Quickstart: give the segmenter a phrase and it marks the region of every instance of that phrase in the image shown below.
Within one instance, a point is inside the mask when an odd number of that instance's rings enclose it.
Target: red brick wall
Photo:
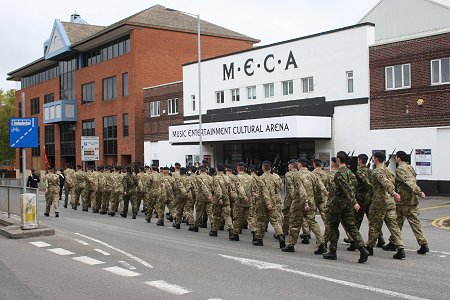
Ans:
[[[168,130],[169,126],[183,123],[183,85],[181,81],[177,83],[171,84],[144,90],[144,104],[145,112],[144,123],[145,121],[144,137],[145,141],[149,141],[153,142],[161,140],[168,140]],[[174,115],[168,115],[168,99],[172,99],[174,98],[178,98],[178,114]],[[155,101],[160,101],[160,117],[150,117],[150,103]]]
[[[450,84],[431,86],[431,59],[450,57],[450,33],[371,47],[370,52],[370,115],[370,129],[408,128],[423,127],[450,126]],[[385,67],[407,63],[411,64],[411,88],[398,90],[385,91]],[[417,99],[424,99],[423,106],[417,105]]]

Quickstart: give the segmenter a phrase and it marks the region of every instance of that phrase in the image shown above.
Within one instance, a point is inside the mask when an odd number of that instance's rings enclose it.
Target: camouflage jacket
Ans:
[[[105,173],[101,172],[95,172],[97,177],[98,183],[98,191],[103,192],[105,189],[106,182]]]
[[[267,205],[271,204],[273,208],[275,208],[278,202],[276,198],[277,196],[276,194],[277,184],[275,179],[270,172],[264,172],[260,177],[261,179],[264,183],[264,188],[266,192],[266,203]]]
[[[174,198],[174,186],[175,180],[172,176],[168,175],[162,175],[161,180],[161,193],[165,198],[167,200],[172,201]]]
[[[52,193],[54,194],[59,193],[60,187],[59,183],[60,183],[58,175],[53,173],[49,173],[45,175],[43,179],[43,184],[44,188],[47,190],[47,193]]]
[[[63,173],[65,177],[65,187],[69,188],[73,188],[76,185],[75,170],[71,168],[66,168]]]
[[[303,167],[298,172],[305,190],[306,192],[307,198],[305,199],[305,203],[306,201],[310,207],[312,211],[316,210],[315,198],[317,193],[321,195],[326,191],[325,187],[321,181],[311,172],[307,169],[307,168]]]
[[[252,199],[251,204],[254,208],[256,210],[265,210],[267,206],[267,205],[272,204],[273,206],[273,203],[269,195],[269,193],[265,186],[264,180],[260,177],[254,173],[251,173],[251,177],[252,181],[251,180]]]
[[[115,193],[121,194],[124,192],[123,179],[123,175],[119,172],[115,172],[111,174],[113,179],[113,187],[112,191]]]
[[[86,186],[86,174],[83,170],[79,169],[75,172],[76,185],[75,187],[80,189],[84,189]]]
[[[350,202],[352,206],[357,203],[355,194],[356,178],[349,168],[345,166],[338,168],[336,173],[334,177],[334,181],[336,189],[335,189],[333,202],[334,204],[342,202]]]
[[[303,180],[305,177],[305,175],[302,175],[301,172],[297,171],[293,171],[291,176],[292,178],[292,187],[289,188],[289,193],[291,193],[292,201],[293,203],[297,201],[300,201],[303,205],[307,203],[311,208],[315,207],[311,195],[308,195],[308,194],[305,188]]]
[[[311,173],[315,176],[317,180],[316,179],[315,199],[316,203],[320,204],[325,202],[325,198],[324,191],[326,190],[327,178],[327,173],[320,168],[315,168]]]
[[[139,172],[136,176],[138,182],[137,191],[138,193],[142,193],[145,192],[144,188],[147,174],[144,172]]]
[[[197,180],[196,177],[198,175],[194,174],[192,174],[187,178],[189,178],[190,184],[191,196],[192,194],[192,199],[195,200],[198,192]]]
[[[244,207],[250,207],[251,205],[252,193],[252,177],[248,174],[244,172],[241,172],[236,176],[239,181],[238,199],[236,203],[238,205]],[[245,200],[245,196],[246,196],[248,200],[246,202]]]
[[[295,190],[294,181],[295,173],[298,173],[298,170],[294,169],[295,170],[289,171],[285,174],[286,188],[285,202],[288,200],[292,201],[294,199],[295,195]]]
[[[87,173],[86,171],[86,188],[89,190],[94,191],[94,192],[98,190],[98,180],[96,172],[92,171],[88,171]]]
[[[200,197],[205,201],[213,194],[213,178],[205,173],[201,173],[197,176],[196,176],[198,192],[197,199]]]
[[[416,181],[416,173],[413,167],[405,162],[400,162],[396,170],[395,186],[397,191],[401,196],[401,200],[396,205],[418,205],[418,196],[422,192]]]
[[[104,187],[104,192],[111,193],[113,190],[114,186],[114,182],[113,173],[107,171],[103,173],[104,179],[105,180]]]
[[[230,180],[230,195],[229,193],[230,202],[235,202],[239,196],[239,187],[240,183],[236,175],[235,175],[231,172],[227,172],[226,175]]]
[[[334,198],[336,189],[336,184],[335,186],[334,178],[337,172],[337,169],[331,169],[327,177],[327,184],[326,186],[329,193],[328,199],[327,202],[327,206],[329,206],[332,202]]]
[[[137,191],[138,181],[136,175],[127,172],[123,178],[123,188],[125,193],[132,195],[136,193]]]
[[[161,193],[161,189],[162,175],[156,171],[153,171],[149,174],[149,178],[148,183],[149,187],[148,188],[150,193],[153,197],[155,196],[159,196]]]
[[[372,205],[379,205],[384,206],[389,209],[395,209],[395,202],[393,198],[395,191],[395,180],[394,176],[387,167],[384,166],[384,164],[381,164],[375,168],[372,172],[373,196],[372,201]]]
[[[215,176],[213,177],[214,197],[214,203],[219,203],[217,202],[221,200],[223,201],[223,205],[229,205],[230,203],[230,199],[229,195],[231,194],[231,181],[229,177],[222,172],[220,172]]]
[[[356,198],[358,203],[363,206],[366,206],[370,204],[372,200],[373,193],[373,189],[372,184],[370,179],[371,175],[370,172],[372,172],[365,167],[362,167],[358,166],[357,169],[355,176],[356,175],[357,182],[356,183]]]

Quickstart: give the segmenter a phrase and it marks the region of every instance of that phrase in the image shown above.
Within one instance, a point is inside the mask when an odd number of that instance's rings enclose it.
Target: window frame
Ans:
[[[234,88],[236,89],[231,89],[230,94],[231,92],[231,98],[232,102],[239,102],[240,100],[240,89],[238,88]]]
[[[346,79],[347,93],[354,93],[354,71],[352,70],[348,70],[350,71],[346,71]],[[351,82],[351,92],[350,89],[350,80]],[[350,75],[351,73],[351,77]]]
[[[81,85],[81,104],[84,105],[92,103],[95,103],[95,82],[90,82]],[[92,95],[92,99],[87,99],[87,97],[85,97],[89,94],[91,97]],[[87,93],[88,91],[88,86],[90,89],[91,93]]]
[[[128,97],[129,93],[129,77],[128,72],[124,72],[123,74],[122,72],[122,97]]]
[[[30,99],[30,114],[33,115],[38,115],[40,112],[40,102],[39,97],[35,97]]]
[[[128,137],[129,135],[129,115],[128,113],[124,113],[122,116],[122,125],[123,129],[122,133],[123,137]]]
[[[178,113],[178,98],[171,98],[167,100],[168,108],[168,115],[177,115]],[[176,111],[173,111],[174,110]]]
[[[255,100],[256,98],[256,85],[252,86],[248,86],[246,87],[247,91],[247,100]]]
[[[284,80],[286,81],[282,81],[282,92],[283,96],[287,96],[292,95],[294,94],[293,81],[294,80]]]
[[[225,95],[224,90],[220,90],[222,91],[217,91],[215,92],[216,98],[216,103],[219,104],[224,104],[225,102]]]
[[[160,104],[160,100],[156,101],[150,102],[150,117],[160,117],[161,109],[160,110],[161,105]],[[153,113],[155,112],[155,105],[158,109],[158,114]]]
[[[191,95],[191,103],[192,107],[191,105],[192,111],[194,111],[195,113],[196,109],[196,100],[195,95]]]
[[[388,66],[385,67],[385,90],[387,91],[394,90],[407,89],[411,88],[411,66],[410,62],[405,64],[400,64]],[[395,87],[396,80],[395,75],[395,67],[399,67],[397,66],[401,66],[401,83],[402,83],[401,87]],[[405,66],[408,66],[409,70],[409,74],[408,78],[409,82],[409,85],[405,85]],[[392,87],[388,87],[388,69],[391,69]]]
[[[269,83],[263,84],[264,90],[264,98],[270,98],[274,97],[274,88],[275,86],[273,82],[271,83]]]
[[[105,101],[111,101],[117,99],[117,77],[116,75],[108,77],[102,79],[102,100]],[[106,86],[106,96],[105,93],[105,83],[107,83]],[[111,80],[111,87],[110,89],[109,83]]]
[[[433,86],[437,85],[441,85],[450,84],[450,57],[443,57],[445,58],[433,59],[430,62],[430,84]],[[448,81],[443,82],[442,79],[443,76],[442,75],[443,70],[442,69],[442,61],[444,60],[448,60],[449,62],[449,68],[448,73],[449,71],[449,76]],[[433,82],[433,62],[438,62],[439,66],[438,73],[438,82]]]
[[[302,86],[302,92],[305,93],[310,93],[314,92],[314,77],[312,76],[307,77],[301,78]],[[307,89],[305,91],[305,80],[307,82],[307,86],[306,84]]]

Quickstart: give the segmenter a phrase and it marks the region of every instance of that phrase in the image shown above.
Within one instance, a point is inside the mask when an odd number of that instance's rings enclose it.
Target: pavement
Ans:
[[[115,217],[61,208],[60,218],[42,216],[40,221],[55,229],[55,235],[16,240],[0,237],[0,299],[141,299],[145,297],[149,299],[301,299],[353,299],[358,298],[375,299],[450,299],[450,229],[446,220],[450,219],[450,197],[433,197],[420,202],[420,217],[431,251],[426,255],[419,255],[415,251],[419,248],[408,224],[403,227],[407,258],[400,261],[392,259],[393,252],[384,251],[378,248],[366,264],[357,264],[359,253],[346,251],[347,245],[340,243],[338,247],[338,261],[328,261],[314,254],[314,236],[310,245],[297,244],[295,253],[284,253],[279,250],[278,243],[272,236],[273,230],[271,226],[264,240],[264,247],[251,246],[251,234],[245,229],[240,242],[230,242],[226,231],[220,231],[217,238],[207,236],[210,229],[202,229],[197,233],[190,232],[184,223],[180,230],[174,229],[168,221],[164,227],[155,226],[155,217],[149,225],[141,212],[136,219]],[[365,219],[361,230],[363,237],[367,238],[368,227]],[[43,207],[43,197],[38,202]],[[384,226],[385,237],[389,233]]]

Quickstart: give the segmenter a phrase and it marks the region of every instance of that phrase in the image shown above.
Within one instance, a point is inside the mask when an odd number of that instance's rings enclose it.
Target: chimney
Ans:
[[[76,11],[75,13],[71,15],[71,20],[69,20],[73,23],[79,23],[79,19],[81,19],[81,17]]]

